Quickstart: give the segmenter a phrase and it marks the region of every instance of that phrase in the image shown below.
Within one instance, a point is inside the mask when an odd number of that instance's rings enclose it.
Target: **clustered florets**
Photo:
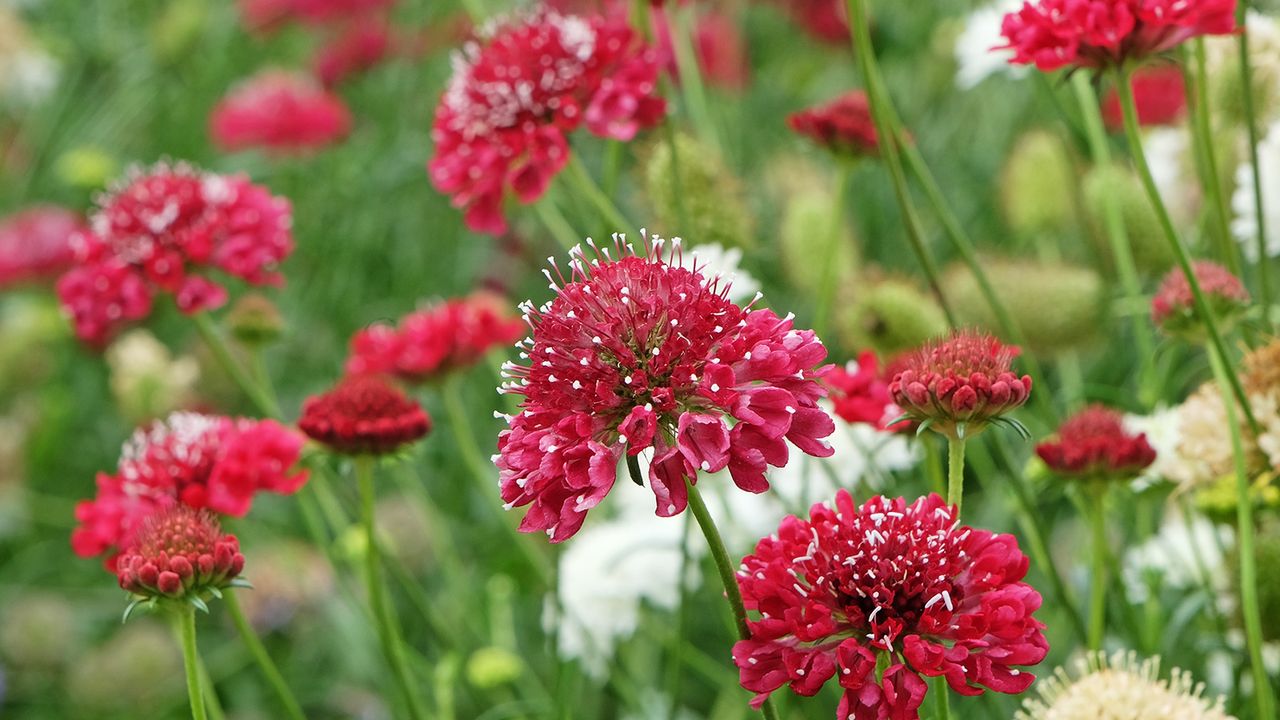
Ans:
[[[328,393],[307,399],[297,426],[309,437],[340,453],[357,455],[364,454],[378,455],[391,453],[424,437],[431,429],[430,418],[420,405],[383,377],[375,375],[355,375],[344,378]]]
[[[224,534],[216,518],[207,511],[199,511],[183,505],[176,505],[147,516],[130,548],[120,555],[117,565],[117,577],[121,588],[138,597],[177,600],[192,598],[202,601],[205,595],[226,588],[242,571],[245,560],[235,536]]]
[[[858,90],[846,93],[827,103],[794,113],[788,117],[788,124],[792,130],[833,152],[854,156],[875,156],[879,154],[879,140],[866,93]]]
[[[1155,461],[1156,453],[1143,433],[1133,434],[1125,430],[1120,413],[1100,405],[1091,405],[1073,416],[1061,425],[1055,438],[1037,445],[1036,452],[1049,468],[1060,475],[1082,479],[1105,480],[1111,479],[1120,480],[1131,479]]]
[[[1153,323],[1168,334],[1198,336],[1203,326],[1196,312],[1192,289],[1185,274],[1179,268],[1175,268],[1166,275],[1152,300],[1151,315]],[[1251,299],[1247,290],[1239,279],[1224,267],[1214,262],[1201,260],[1192,263],[1193,272],[1210,311],[1218,321],[1233,322],[1245,310]]]
[[[264,149],[274,153],[297,153],[327,146],[346,136],[351,127],[351,115],[344,102],[307,75],[281,70],[267,70],[248,79],[233,89],[214,109],[210,117],[210,132],[216,144],[225,151]]]

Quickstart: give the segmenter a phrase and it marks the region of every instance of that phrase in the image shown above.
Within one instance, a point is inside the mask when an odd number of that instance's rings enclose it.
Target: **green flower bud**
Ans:
[[[182,58],[199,39],[207,23],[209,10],[205,0],[174,0],[165,4],[163,9],[155,18],[150,29],[151,44],[154,55],[163,62],[174,62]]]
[[[65,152],[55,161],[55,172],[60,181],[69,186],[84,190],[96,190],[102,188],[119,173],[118,161],[103,149],[91,146],[82,146]]]
[[[748,211],[741,184],[715,151],[686,134],[676,134],[674,143],[676,150],[674,163],[670,143],[658,142],[651,147],[642,171],[642,179],[647,196],[654,209],[657,227],[667,229],[663,234],[682,237],[692,244],[716,243],[726,247],[747,247],[753,243],[752,213]]]
[[[947,324],[944,313],[934,300],[910,281],[890,278],[868,283],[852,283],[842,287],[842,292],[847,295],[838,312],[837,326],[845,343],[850,347],[860,349],[873,349],[883,356],[891,356],[916,347],[946,332]]]
[[[235,302],[227,314],[226,323],[232,335],[240,342],[249,346],[260,346],[272,343],[282,335],[285,325],[284,319],[275,304],[269,298],[257,293],[248,293]]]
[[[1129,170],[1118,165],[1103,165],[1090,169],[1084,179],[1083,186],[1085,215],[1091,230],[1091,238],[1104,268],[1115,269],[1115,262],[1106,222],[1107,202],[1115,202],[1123,221],[1135,266],[1141,272],[1160,274],[1169,268],[1173,261],[1172,251],[1160,225],[1159,220],[1137,176]]]
[[[474,652],[467,661],[465,671],[468,682],[477,688],[483,690],[493,689],[514,682],[523,674],[524,664],[521,658],[508,650],[497,647],[485,647]]]
[[[857,241],[848,220],[840,218],[833,246],[831,236],[834,213],[841,212],[829,194],[818,186],[809,192],[799,193],[789,198],[785,207],[780,230],[780,247],[784,271],[791,286],[811,299],[816,299],[821,283],[814,280],[816,276],[829,271],[828,265],[833,265],[837,287],[851,284],[857,271]],[[821,265],[815,269],[816,258],[822,258]]]
[[[1071,158],[1060,139],[1054,134],[1044,131],[1031,131],[1021,137],[1013,149],[1006,163],[1001,180],[1001,201],[1004,215],[1011,229],[1021,238],[1033,240],[1044,234],[1058,234],[1073,223],[1076,213],[1073,193],[1069,189],[1075,187],[1078,180]]]

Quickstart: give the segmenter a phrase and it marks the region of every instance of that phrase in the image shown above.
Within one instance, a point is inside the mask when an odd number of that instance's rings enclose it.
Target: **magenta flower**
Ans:
[[[827,351],[811,330],[794,330],[790,316],[781,319],[770,310],[739,307],[727,300],[727,283],[702,276],[699,267],[682,267],[678,240],[668,249],[661,238],[645,236],[641,249],[615,241],[617,256],[588,242],[596,257],[574,251],[568,278],[547,272],[557,297],[540,308],[521,306],[534,332],[518,345],[527,364],[507,364],[504,391],[525,396],[521,412],[499,436],[498,464],[502,498],[511,506],[530,506],[520,530],[546,530],[554,543],[570,538],[613,486],[619,459],[653,448],[648,477],[660,517],[676,515],[687,507],[687,482],[696,482],[698,473],[728,469],[737,486],[755,494],[767,490],[766,468],[788,463],[788,441],[810,456],[830,456],[833,451],[823,439],[834,431],[833,421],[816,403],[826,393],[819,380],[830,368],[821,365]]]
[[[304,74],[270,68],[258,73],[236,86],[215,107],[209,118],[210,134],[218,147],[226,151],[260,149],[275,154],[298,154],[320,149],[337,143],[349,133],[352,121],[350,112],[340,97],[326,90],[316,80]]]

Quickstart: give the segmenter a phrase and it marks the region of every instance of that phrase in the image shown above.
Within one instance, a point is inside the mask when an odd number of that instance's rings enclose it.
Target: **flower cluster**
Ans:
[[[907,423],[899,423],[890,428],[888,424],[901,415],[902,411],[892,400],[889,390],[891,377],[887,372],[888,368],[882,368],[874,351],[863,351],[855,362],[850,362],[843,367],[836,367],[826,376],[826,382],[831,388],[830,397],[835,414],[846,422],[869,424],[879,429],[900,431],[907,427]]]
[[[468,43],[456,58],[454,73],[438,107],[432,134],[437,149],[428,169],[435,187],[452,197],[454,206],[465,209],[466,223],[472,230],[500,234],[508,227],[501,208],[508,189],[523,203],[532,203],[544,194],[552,178],[564,168],[569,159],[568,133],[581,125],[600,137],[626,141],[632,139],[640,129],[655,125],[665,115],[666,102],[656,95],[659,66],[658,57],[623,20],[567,16],[542,8],[496,22],[480,41]]]
[[[431,428],[430,419],[421,406],[384,378],[376,375],[353,375],[345,378],[332,390],[322,395],[310,398],[304,404],[298,426],[309,437],[328,446],[336,452],[348,454],[387,454],[424,437]]]
[[[75,256],[72,239],[85,230],[81,217],[70,211],[56,206],[35,206],[0,220],[0,288],[13,284],[43,278],[55,277],[71,267]]]
[[[1032,666],[1044,660],[1048,647],[1041,623],[1032,616],[1042,603],[1039,593],[1022,581],[1029,564],[1013,537],[959,525],[954,509],[935,494],[908,504],[904,499],[872,498],[859,508],[845,489],[838,491],[834,505],[815,504],[808,520],[790,516],[745,559],[737,577],[747,609],[758,616],[748,621],[750,637],[735,644],[733,655],[743,687],[758,693],[752,704],[759,706],[770,693],[786,684],[801,695],[815,695],[834,677],[844,691],[836,716],[841,719],[916,718],[927,688],[921,676],[944,677],[951,689],[963,695],[980,695],[985,687],[999,692],[1021,693],[1035,677],[1015,666]],[[881,676],[878,659],[889,660]]]
[[[200,599],[211,591],[227,587],[243,570],[244,560],[236,536],[224,534],[216,518],[210,512],[179,505],[158,510],[146,518],[129,549],[121,554],[116,565],[119,586],[133,595],[145,598]]]
[[[1236,0],[1202,0],[1195,2],[1180,0],[1033,0],[1025,3],[1021,9],[1005,16],[1001,30],[1007,42],[1003,47],[1015,51],[1011,63],[1032,64],[1046,73],[1067,66],[1096,69],[1104,69],[1164,52],[1196,36],[1232,34],[1236,28]]]
[[[1196,683],[1190,674],[1175,668],[1169,680],[1159,679],[1159,657],[1139,662],[1134,653],[1118,651],[1109,658],[1104,653],[1094,653],[1078,661],[1078,676],[1074,678],[1062,668],[1058,668],[1053,676],[1038,686],[1038,698],[1027,699],[1014,720],[1073,720],[1077,718],[1110,719],[1122,712],[1126,720],[1235,720],[1224,711],[1222,698],[1205,698],[1203,685]]]
[[[1134,74],[1131,83],[1139,124],[1145,127],[1171,125],[1178,123],[1186,115],[1188,104],[1185,81],[1182,71],[1177,65],[1167,64],[1142,69]],[[1105,124],[1113,130],[1122,130],[1124,121],[1119,93],[1113,88],[1104,99],[1101,108]]]
[[[147,515],[174,503],[236,517],[247,514],[258,491],[292,494],[308,480],[306,471],[294,471],[303,443],[302,437],[272,420],[259,421],[179,412],[139,430],[125,444],[116,474],[98,474],[96,499],[79,503],[75,511],[79,525],[70,539],[77,556],[89,557],[129,547]]]
[[[1201,326],[1195,309],[1192,289],[1184,273],[1179,268],[1175,268],[1166,275],[1152,300],[1151,315],[1153,323],[1170,335],[1195,335]],[[1242,282],[1228,270],[1217,263],[1202,260],[1193,262],[1192,266],[1194,274],[1207,304],[1214,317],[1225,322],[1233,321],[1244,311],[1251,299]]]
[[[1040,443],[1034,450],[1049,468],[1060,475],[1093,480],[1115,479],[1120,480],[1132,479],[1155,461],[1156,453],[1144,434],[1131,434],[1125,428],[1120,413],[1100,405],[1090,405],[1062,424],[1055,439]]]
[[[827,352],[812,331],[794,330],[790,316],[781,319],[769,310],[738,307],[727,299],[727,287],[718,279],[706,280],[698,266],[683,268],[678,241],[667,251],[662,238],[646,236],[640,249],[615,241],[618,257],[588,241],[597,256],[589,259],[578,248],[571,259],[569,277],[547,273],[557,297],[539,308],[522,306],[534,332],[519,345],[527,365],[507,364],[504,391],[523,395],[522,411],[498,437],[501,496],[511,506],[532,505],[520,528],[525,531],[546,530],[554,543],[574,535],[587,515],[612,489],[619,458],[653,448],[648,476],[660,516],[678,515],[687,505],[687,482],[696,482],[698,471],[715,472],[728,468],[737,487],[757,493],[769,488],[765,468],[788,463],[788,440],[806,454],[825,457],[833,451],[823,439],[834,431],[834,422],[816,403],[826,393],[819,381],[829,368],[819,366]]]
[[[902,369],[889,385],[891,400],[901,407],[907,419],[928,424],[934,431],[947,436],[962,438],[979,433],[986,425],[1025,403],[1031,390],[1032,379],[1025,375],[1020,377],[1010,369],[1019,348],[1003,345],[996,337],[964,330],[944,340],[930,343],[903,358]]]
[[[252,284],[277,284],[282,280],[273,270],[293,249],[290,204],[242,176],[225,176],[201,172],[185,165],[162,165],[130,174],[116,190],[102,199],[91,219],[91,232],[78,236],[76,266],[62,277],[58,284],[59,299],[72,317],[78,337],[96,347],[105,344],[126,324],[149,315],[155,292],[173,293],[180,311],[193,313],[221,306],[227,298],[227,291],[204,274],[216,269]]]
[[[788,117],[788,124],[793,130],[835,153],[856,156],[876,156],[879,152],[879,141],[866,93],[859,89],[840,96],[829,103],[795,113]]]
[[[210,132],[216,144],[225,151],[261,148],[274,153],[296,153],[325,147],[345,137],[351,126],[351,114],[339,97],[327,91],[310,77],[294,72],[273,69],[261,72],[234,88],[215,108],[210,117]]]
[[[374,373],[393,375],[406,382],[419,383],[438,378],[451,371],[471,366],[496,345],[508,345],[521,337],[525,324],[509,312],[502,298],[486,292],[477,292],[467,297],[449,300],[407,315],[395,327],[377,324],[358,332],[352,339],[346,369],[351,374]]]

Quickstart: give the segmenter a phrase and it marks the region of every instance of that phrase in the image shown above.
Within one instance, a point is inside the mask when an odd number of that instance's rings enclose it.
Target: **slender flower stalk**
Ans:
[[[1107,543],[1105,505],[1107,486],[1100,483],[1092,483],[1084,488],[1088,505],[1086,513],[1091,532],[1093,565],[1091,574],[1088,637],[1087,648],[1092,651],[1101,651],[1106,624],[1105,615],[1108,566],[1106,559]]]
[[[960,513],[963,495],[964,470],[966,443],[964,438],[948,437],[948,473],[947,504],[955,506],[957,515]]]
[[[1248,147],[1253,185],[1253,194],[1258,258],[1262,259],[1258,264],[1260,297],[1264,310],[1264,323],[1272,328],[1271,311],[1272,292],[1271,285],[1271,270],[1266,247],[1266,218],[1262,175],[1258,152],[1259,134],[1253,91],[1253,71],[1250,59],[1249,31],[1247,17],[1250,4],[1249,0],[1240,0],[1238,12],[1238,40],[1240,71],[1244,90],[1242,94],[1245,124],[1248,138]]]
[[[608,226],[621,229],[634,228],[623,213],[595,182],[587,169],[578,156],[575,154],[570,156],[566,177],[574,189],[583,194],[596,209],[602,219]]]
[[[195,614],[195,605],[185,604],[175,610],[181,641],[187,688],[193,720],[206,720],[207,716],[196,641]]]
[[[842,238],[841,228],[844,216],[843,209],[843,201],[847,190],[852,169],[852,162],[843,159],[837,162],[835,180],[833,184],[831,215],[827,231],[824,257],[829,259],[837,256],[837,247]],[[828,320],[839,278],[837,262],[827,260],[820,272],[820,282],[818,294],[818,304],[814,316],[814,329],[821,334],[825,334],[828,329]]]
[[[1195,67],[1194,78],[1188,85],[1192,98],[1192,128],[1195,144],[1199,146],[1203,161],[1202,180],[1205,191],[1213,206],[1214,228],[1220,244],[1219,251],[1227,268],[1237,275],[1241,274],[1241,263],[1239,249],[1230,230],[1230,216],[1221,180],[1210,115],[1207,64],[1204,37],[1197,37],[1192,43],[1192,52]],[[1187,76],[1193,76],[1188,67]]]
[[[695,10],[691,3],[686,7],[684,3],[672,3],[667,8],[672,47],[678,76],[690,117],[702,140],[719,149],[718,135],[707,98],[698,57],[692,39],[691,13]]]
[[[252,626],[245,615],[234,590],[229,588],[222,592],[224,602],[240,637],[276,694],[288,717],[292,720],[305,720],[305,716],[298,702]]]
[[[265,416],[277,419],[281,417],[281,411],[275,399],[250,377],[249,373],[233,358],[224,338],[215,326],[207,313],[199,312],[191,315],[198,333],[214,355],[220,366],[226,371],[259,411]]]

